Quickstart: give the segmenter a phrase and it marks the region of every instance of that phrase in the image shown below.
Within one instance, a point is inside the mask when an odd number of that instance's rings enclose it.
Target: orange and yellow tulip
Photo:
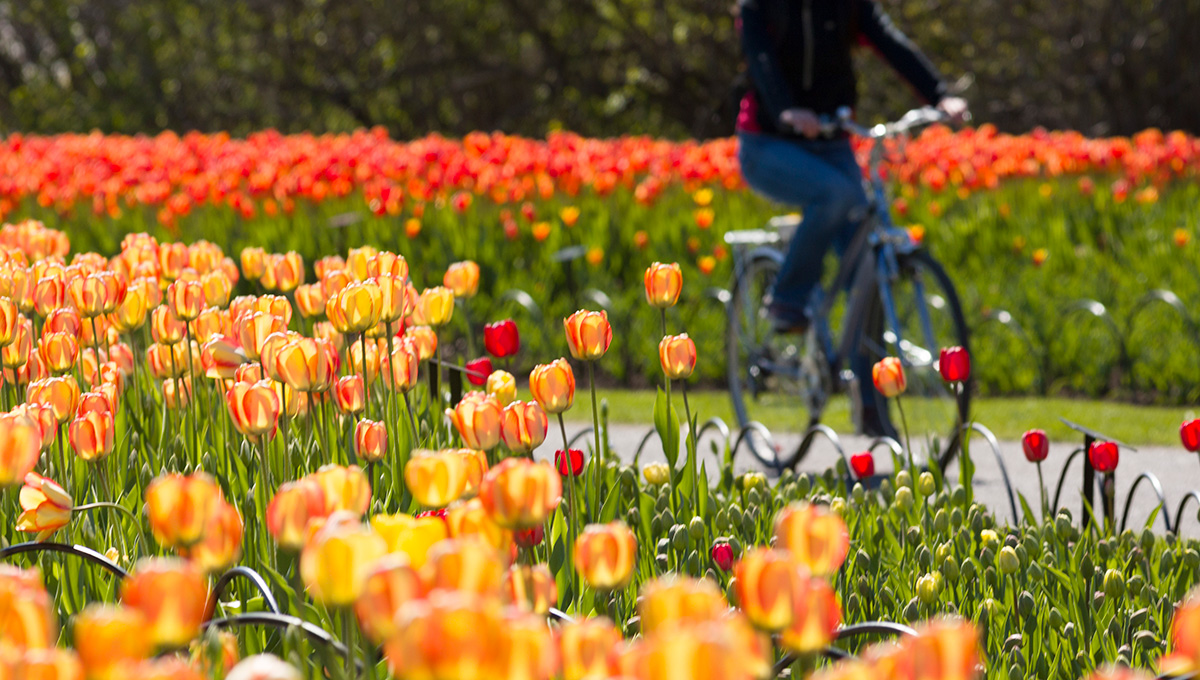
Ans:
[[[233,565],[241,555],[244,526],[241,516],[233,505],[223,500],[218,500],[208,517],[201,541],[187,548],[181,548],[180,553],[203,571],[212,574],[223,571]]]
[[[73,416],[80,396],[80,389],[74,378],[69,376],[47,378],[29,383],[26,392],[26,401],[47,404],[53,408],[55,416],[59,424],[64,424]]]
[[[845,523],[840,517],[823,506],[801,502],[793,504],[782,510],[776,518],[774,531],[776,539],[775,547],[789,553],[795,562],[817,576],[829,576],[837,571],[845,559],[849,549],[849,535]]]
[[[643,586],[641,599],[638,606],[642,633],[647,635],[681,626],[716,620],[728,611],[729,605],[713,581],[674,576],[665,576],[650,582]]]
[[[320,317],[325,313],[328,297],[322,284],[316,283],[314,284],[306,284],[298,286],[295,292],[296,305],[302,317],[309,319]]]
[[[577,359],[591,361],[599,359],[607,352],[612,340],[612,330],[605,311],[597,312],[579,310],[563,321],[569,349],[572,356]]]
[[[0,347],[4,347],[10,344],[15,340],[15,336],[17,332],[18,323],[21,317],[18,307],[10,300],[6,298],[0,297]]]
[[[33,331],[32,324],[26,317],[17,317],[10,342],[0,348],[0,361],[6,369],[17,369],[25,366],[30,357],[33,347]]]
[[[218,380],[231,380],[235,378],[238,368],[249,361],[245,351],[232,338],[218,334],[209,338],[204,344],[201,350],[201,364],[207,378]]]
[[[467,447],[487,451],[495,447],[500,441],[500,431],[502,407],[496,399],[482,392],[474,391],[466,394],[454,408],[446,410],[446,414],[455,426]]]
[[[178,280],[173,282],[167,287],[165,297],[166,305],[170,310],[174,317],[185,323],[195,320],[205,307],[205,297],[204,290],[198,281],[190,281]]]
[[[531,394],[547,414],[560,414],[571,408],[575,390],[575,378],[570,365],[565,359],[560,358],[550,363],[536,366],[531,373],[529,381]]]
[[[562,672],[564,680],[584,680],[609,677],[609,656],[613,649],[623,641],[623,637],[612,621],[605,617],[577,619],[566,623],[559,628],[557,641],[560,653]]]
[[[336,521],[336,516],[332,518],[308,541],[301,552],[300,563],[301,577],[310,596],[327,606],[346,607],[354,604],[364,592],[367,580],[375,563],[387,553],[386,543],[380,536],[358,522],[355,516],[348,521]]]
[[[374,281],[365,281],[352,283],[329,298],[326,308],[326,315],[340,333],[362,333],[379,323],[383,309],[383,300],[381,291]]]
[[[872,375],[874,384],[879,393],[889,399],[897,396],[905,391],[907,382],[904,369],[900,360],[895,357],[885,357],[873,366]]]
[[[551,607],[558,606],[558,592],[556,583],[553,575],[544,563],[534,565],[512,565],[506,573],[502,594],[506,604],[513,605],[524,611],[542,616],[546,615]]]
[[[161,545],[172,548],[189,547],[203,540],[208,524],[219,504],[224,502],[219,486],[212,477],[202,472],[197,472],[189,475],[170,473],[155,478],[147,487],[145,493],[146,513],[154,536]]]
[[[616,590],[624,587],[632,577],[637,558],[637,539],[624,523],[617,521],[601,525],[588,525],[576,540],[573,553],[574,566],[589,586],[602,591]]]
[[[44,364],[51,373],[58,375],[72,370],[75,366],[79,351],[79,347],[75,336],[61,332],[51,332],[44,335],[38,345],[38,352]]]
[[[370,483],[362,469],[355,465],[343,466],[330,464],[323,466],[309,476],[320,485],[324,494],[325,506],[325,514],[329,515],[337,511],[346,511],[358,516],[364,515],[369,507],[372,493]]]
[[[411,391],[417,384],[420,357],[416,341],[410,336],[406,335],[398,339],[390,356],[391,383],[393,387],[403,393]]]
[[[141,613],[147,622],[151,643],[160,648],[182,648],[199,634],[201,626],[209,615],[209,592],[204,573],[186,561],[174,558],[147,558],[138,562],[134,569],[121,585],[121,603]]]
[[[184,321],[180,319],[166,306],[157,306],[151,313],[151,337],[157,343],[167,345],[173,345],[184,339],[186,328]]]
[[[356,455],[361,459],[371,463],[381,461],[387,453],[387,433],[384,423],[364,419],[357,423],[354,433],[354,447]]]
[[[242,250],[240,254],[241,268],[243,275],[247,280],[252,282],[257,281],[262,277],[265,272],[265,253],[264,249],[257,247],[247,247]]]
[[[296,481],[283,484],[275,493],[267,508],[265,516],[267,529],[280,547],[290,551],[296,551],[303,547],[310,522],[327,517],[325,494],[323,488],[314,478],[306,477]]]
[[[302,392],[322,392],[328,389],[336,377],[337,359],[333,348],[323,341],[305,337],[299,337],[285,342],[274,352],[274,361],[277,371],[283,382],[293,389]]]
[[[557,677],[559,664],[557,649],[552,632],[546,625],[543,616],[509,610],[505,613],[499,630],[500,636],[495,665],[497,677],[519,680],[552,680]]]
[[[416,450],[406,464],[404,472],[406,484],[416,500],[422,505],[428,507],[443,507],[457,499],[465,492],[467,480],[467,464],[455,450],[431,451]]]
[[[422,569],[423,580],[430,590],[447,590],[465,592],[492,597],[499,596],[506,566],[504,559],[494,548],[484,541],[477,540],[447,539],[433,546],[429,553],[427,562]]]
[[[427,325],[437,329],[446,325],[453,317],[455,295],[450,289],[443,287],[426,288],[420,295],[414,314],[418,319],[414,319],[414,324],[420,326]]]
[[[282,333],[286,331],[286,322],[280,317],[270,313],[255,311],[249,311],[234,317],[234,322],[233,326],[235,337],[244,350],[248,358],[254,361],[259,361],[263,344],[267,337],[274,333]]]
[[[73,624],[74,644],[88,677],[106,680],[117,680],[119,675],[111,671],[128,663],[148,658],[153,651],[154,645],[145,616],[138,609],[101,603],[92,603],[75,615]]]
[[[479,288],[480,270],[478,264],[469,260],[454,263],[449,266],[443,278],[443,286],[453,292],[455,298],[468,299],[475,296]]]
[[[262,381],[255,383],[234,383],[226,392],[226,401],[236,428],[244,435],[256,437],[272,432],[276,427],[282,406],[280,398],[269,381]]]
[[[7,646],[20,650],[30,650],[54,648],[58,636],[54,605],[43,585],[40,571],[36,569],[24,569],[0,563],[0,652]]]
[[[204,303],[210,307],[223,308],[228,304],[233,288],[233,283],[225,272],[220,270],[214,270],[201,275],[200,284]]]
[[[548,462],[535,463],[527,458],[509,458],[489,470],[480,485],[479,497],[485,507],[499,525],[507,528],[520,529],[542,525],[562,501],[562,483],[559,474]]]
[[[354,611],[364,634],[374,643],[381,644],[392,637],[398,630],[395,620],[397,614],[405,603],[424,598],[426,590],[418,572],[402,555],[387,555],[377,561],[367,575],[362,593],[354,603]]]
[[[659,353],[661,366],[667,378],[672,380],[679,379],[686,379],[692,375],[697,361],[697,354],[695,344],[686,334],[664,337],[659,344]]]
[[[450,507],[445,518],[451,538],[473,538],[483,541],[502,554],[508,554],[514,543],[513,532],[498,525],[490,516],[477,497]]]
[[[334,386],[334,392],[335,402],[339,410],[345,414],[356,415],[364,411],[365,407],[365,393],[361,376],[356,374],[339,377]]]
[[[433,329],[427,326],[417,325],[408,328],[405,333],[405,337],[411,339],[420,361],[426,361],[433,358],[437,350],[438,344],[437,336]]]
[[[51,480],[30,471],[25,477],[25,483],[19,494],[19,501],[22,511],[16,521],[16,530],[28,533],[38,533],[37,540],[44,540],[56,531],[69,523],[74,505],[71,496],[60,486]]]
[[[483,678],[493,676],[500,639],[499,603],[467,593],[451,592],[434,592],[425,600],[415,602],[403,608],[397,617],[397,632],[385,643],[384,650],[389,670],[394,676],[415,680],[437,680],[453,678]]]
[[[809,575],[799,569],[791,587],[791,621],[780,635],[781,645],[790,651],[800,654],[814,653],[824,648],[833,640],[834,634],[841,622],[841,614],[836,595],[829,583],[821,578]]]
[[[501,420],[501,435],[507,447],[517,453],[530,453],[545,440],[548,428],[548,419],[544,410],[535,402],[514,401],[503,409]]]
[[[759,548],[745,553],[739,562],[734,565],[734,571],[738,604],[756,628],[769,632],[781,632],[792,623],[792,592],[801,577],[798,567],[790,560],[790,555],[781,551]]]
[[[23,412],[0,413],[0,489],[23,482],[36,465],[40,457],[42,442],[41,428],[39,423]]]
[[[370,521],[373,530],[385,540],[389,553],[399,553],[404,555],[412,566],[419,569],[427,562],[429,552],[433,546],[449,537],[449,529],[447,523],[441,517],[429,516],[415,518],[401,514],[392,515],[376,514]]]
[[[656,308],[663,309],[673,306],[677,303],[682,287],[682,276],[680,266],[676,263],[666,264],[654,262],[645,270],[644,279],[646,298],[650,305]]]
[[[466,468],[467,482],[463,497],[473,496],[477,494],[484,475],[489,468],[487,453],[481,450],[465,448],[456,451],[462,457]]]

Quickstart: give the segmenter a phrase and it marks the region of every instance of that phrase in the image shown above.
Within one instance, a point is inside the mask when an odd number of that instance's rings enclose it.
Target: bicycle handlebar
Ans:
[[[872,139],[879,139],[892,137],[926,125],[948,121],[950,116],[936,108],[927,106],[910,110],[894,122],[865,127],[853,120],[853,113],[851,107],[840,107],[834,117],[820,116],[820,131],[823,136],[830,136],[842,130],[854,135]]]

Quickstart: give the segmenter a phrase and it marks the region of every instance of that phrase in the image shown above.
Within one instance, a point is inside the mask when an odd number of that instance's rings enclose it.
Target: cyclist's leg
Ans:
[[[772,200],[801,207],[804,212],[802,223],[793,238],[773,291],[772,313],[784,321],[802,323],[807,321],[805,310],[812,290],[820,278],[824,256],[844,228],[847,214],[860,202],[862,194],[861,181],[849,179],[844,172],[825,158],[830,146],[843,140],[796,141],[765,135],[739,132],[739,158],[744,178],[751,187]]]

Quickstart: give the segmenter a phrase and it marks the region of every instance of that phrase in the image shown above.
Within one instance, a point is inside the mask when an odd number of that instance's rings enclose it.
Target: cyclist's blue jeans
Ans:
[[[803,220],[792,240],[772,294],[772,315],[786,322],[798,321],[807,316],[806,307],[813,289],[821,279],[824,257],[831,247],[840,256],[848,246],[859,223],[850,217],[869,202],[863,187],[863,176],[847,138],[807,140],[791,139],[756,133],[740,131],[738,156],[743,177],[752,189],[774,201],[803,209]],[[846,357],[849,367],[858,378],[863,406],[868,413],[878,407],[872,387],[870,359],[865,355]]]

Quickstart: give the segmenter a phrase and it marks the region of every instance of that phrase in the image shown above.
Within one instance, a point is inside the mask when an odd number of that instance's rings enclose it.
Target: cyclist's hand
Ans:
[[[952,97],[944,97],[938,104],[937,108],[949,116],[953,123],[960,124],[970,120],[970,115],[966,100],[960,97]]]
[[[780,115],[780,122],[784,125],[809,138],[814,138],[818,136],[820,132],[820,121],[816,114],[810,109],[798,108],[793,108],[783,111]]]

